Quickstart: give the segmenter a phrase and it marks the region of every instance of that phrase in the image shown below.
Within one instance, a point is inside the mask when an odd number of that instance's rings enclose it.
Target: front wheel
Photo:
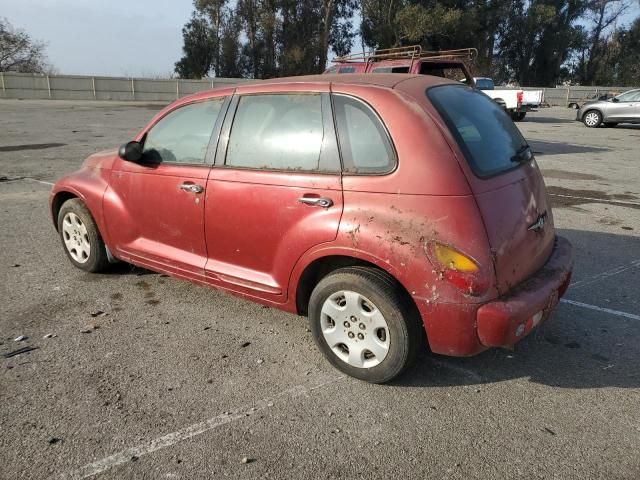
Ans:
[[[76,267],[89,272],[98,272],[105,269],[109,264],[104,242],[89,211],[81,200],[76,198],[66,201],[62,206],[58,214],[58,230],[65,252],[70,260]]]
[[[599,112],[595,110],[591,110],[584,115],[583,120],[584,125],[590,128],[595,128],[599,126],[602,122],[602,116]]]
[[[352,267],[338,270],[322,279],[313,291],[309,303],[309,316],[314,339],[320,350],[333,366],[350,376],[373,383],[385,383],[396,377],[413,362],[423,340],[422,329],[416,314],[410,307],[409,301],[392,278],[383,272],[371,268]]]

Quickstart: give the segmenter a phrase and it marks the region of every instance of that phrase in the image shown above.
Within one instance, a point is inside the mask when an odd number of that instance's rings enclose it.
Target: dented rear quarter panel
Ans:
[[[345,255],[371,262],[394,276],[414,299],[421,313],[431,348],[436,352],[457,355],[473,354],[485,349],[479,343],[475,327],[475,313],[479,305],[496,297],[493,262],[484,225],[474,197],[454,153],[438,128],[419,102],[400,91],[344,84],[331,87],[333,92],[357,97],[367,102],[382,118],[394,145],[398,160],[396,168],[386,175],[343,175],[344,210],[336,239],[331,245],[324,245],[307,253],[298,265],[306,265],[315,259],[327,255]],[[489,289],[479,297],[467,295],[445,281],[426,256],[425,243],[435,241],[453,246],[476,261],[488,279]],[[298,266],[289,287],[294,289],[302,267]]]

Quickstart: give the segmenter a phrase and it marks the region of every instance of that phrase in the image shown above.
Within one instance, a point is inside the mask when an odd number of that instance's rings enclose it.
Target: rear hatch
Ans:
[[[547,261],[553,249],[555,235],[551,210],[547,200],[545,185],[532,152],[524,138],[511,120],[500,107],[484,94],[464,86],[446,85],[430,88],[426,94],[443,119],[459,148],[461,164],[476,199],[479,211],[483,218],[493,256],[498,290],[503,295],[539,270]]]

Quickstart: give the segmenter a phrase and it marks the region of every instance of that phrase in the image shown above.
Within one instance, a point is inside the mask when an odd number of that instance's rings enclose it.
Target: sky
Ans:
[[[188,20],[193,10],[192,0],[0,0],[0,16],[5,17],[15,27],[24,29],[34,38],[47,43],[46,53],[51,64],[62,74],[129,76],[169,76],[173,70],[175,62],[181,57],[182,37],[181,29]]]
[[[101,75],[149,77],[167,77],[172,74],[175,62],[182,56],[182,27],[188,20],[193,10],[192,0],[0,0],[0,16],[6,17],[13,26],[27,31],[33,38],[47,43],[46,52],[51,64],[62,74]],[[622,23],[627,23],[640,14],[640,2],[633,0]],[[357,38],[354,44],[354,52],[361,47]]]

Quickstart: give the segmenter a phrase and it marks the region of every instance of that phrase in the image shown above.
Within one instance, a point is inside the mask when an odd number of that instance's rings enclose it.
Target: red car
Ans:
[[[352,376],[372,382],[388,382],[408,366],[425,340],[434,353],[458,356],[474,355],[490,347],[510,347],[547,319],[568,285],[573,264],[570,242],[556,235],[543,180],[528,144],[506,114],[485,95],[457,82],[429,76],[392,74],[366,75],[353,74],[285,78],[200,93],[175,102],[160,112],[138,136],[119,150],[91,155],[78,171],[59,180],[51,192],[51,213],[68,257],[76,267],[96,273],[118,260],[225,290],[260,303],[309,317],[316,344],[334,366]]]

